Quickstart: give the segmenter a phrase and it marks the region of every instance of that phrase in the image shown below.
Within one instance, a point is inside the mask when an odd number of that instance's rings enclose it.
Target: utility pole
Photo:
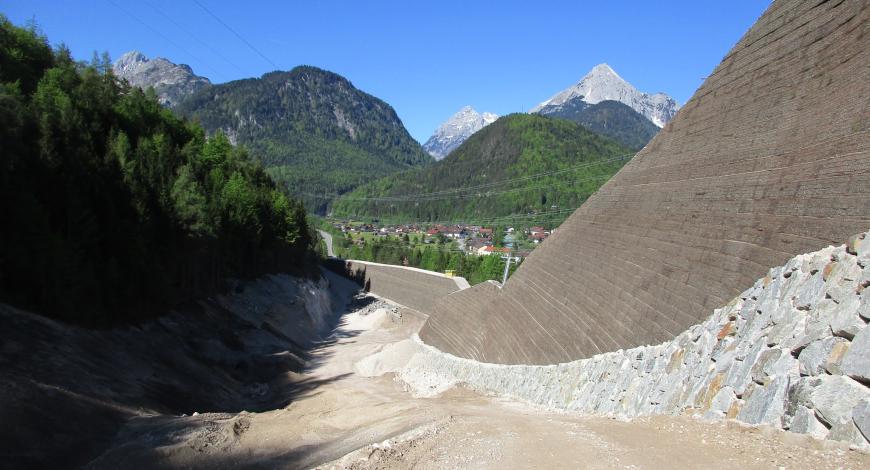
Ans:
[[[506,261],[505,269],[503,274],[502,287],[503,287],[506,282],[507,277],[508,277],[509,268],[512,257],[510,252],[508,252],[507,256],[502,256],[502,259],[505,259]]]

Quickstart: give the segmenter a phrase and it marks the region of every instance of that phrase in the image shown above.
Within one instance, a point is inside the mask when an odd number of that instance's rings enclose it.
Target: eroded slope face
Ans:
[[[540,364],[563,362],[670,339],[745,289],[770,268],[795,255],[839,243],[870,226],[870,51],[866,46],[867,2],[849,0],[841,2],[775,2],[733,49],[670,124],[605,186],[563,224],[559,231],[533,253],[502,290],[463,291],[463,302],[441,302],[420,333],[426,343],[453,354],[486,362]]]

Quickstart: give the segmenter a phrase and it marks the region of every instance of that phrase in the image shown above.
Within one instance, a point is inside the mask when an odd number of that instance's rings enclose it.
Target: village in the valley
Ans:
[[[400,239],[411,245],[425,245],[436,244],[449,245],[452,251],[481,256],[496,254],[504,255],[510,253],[513,257],[524,258],[540,243],[556,231],[543,226],[522,227],[506,226],[489,226],[462,224],[447,225],[439,224],[392,224],[364,223],[345,221],[332,222],[332,227],[343,234],[354,244],[361,245],[374,240]]]

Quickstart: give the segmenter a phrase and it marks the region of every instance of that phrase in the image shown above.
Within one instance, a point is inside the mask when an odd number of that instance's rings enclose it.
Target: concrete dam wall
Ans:
[[[359,282],[367,291],[428,315],[433,311],[435,301],[461,289],[455,279],[436,273],[419,269],[396,266],[352,260],[351,261],[337,260],[337,262],[342,263],[345,274]]]
[[[669,341],[748,288],[772,266],[781,265],[794,256],[844,242],[850,235],[870,229],[870,29],[870,8],[865,0],[837,1],[776,1],[726,56],[670,124],[576,212],[526,260],[501,290],[486,283],[439,301],[419,336],[425,343],[454,355],[483,362],[507,364],[551,364],[586,358],[600,353]]]

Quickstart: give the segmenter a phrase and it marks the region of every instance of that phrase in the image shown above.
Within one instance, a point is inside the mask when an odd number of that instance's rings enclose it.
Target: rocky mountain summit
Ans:
[[[139,51],[130,51],[121,56],[113,65],[113,71],[118,77],[126,79],[130,84],[144,89],[151,87],[155,89],[160,103],[166,106],[173,107],[186,97],[211,84],[208,78],[200,76],[194,74],[190,66],[183,64],[176,64],[164,58],[158,58],[149,59]]]
[[[441,160],[477,131],[497,120],[499,116],[490,112],[479,113],[470,106],[465,106],[438,127],[434,133],[422,147],[437,160]]]
[[[678,103],[671,97],[663,93],[650,94],[641,92],[622,78],[605,62],[596,66],[576,84],[560,92],[532,109],[531,112],[546,115],[558,113],[567,107],[581,108],[609,100],[618,101],[630,107],[647,118],[657,126],[662,127],[670,121],[679,109]]]

